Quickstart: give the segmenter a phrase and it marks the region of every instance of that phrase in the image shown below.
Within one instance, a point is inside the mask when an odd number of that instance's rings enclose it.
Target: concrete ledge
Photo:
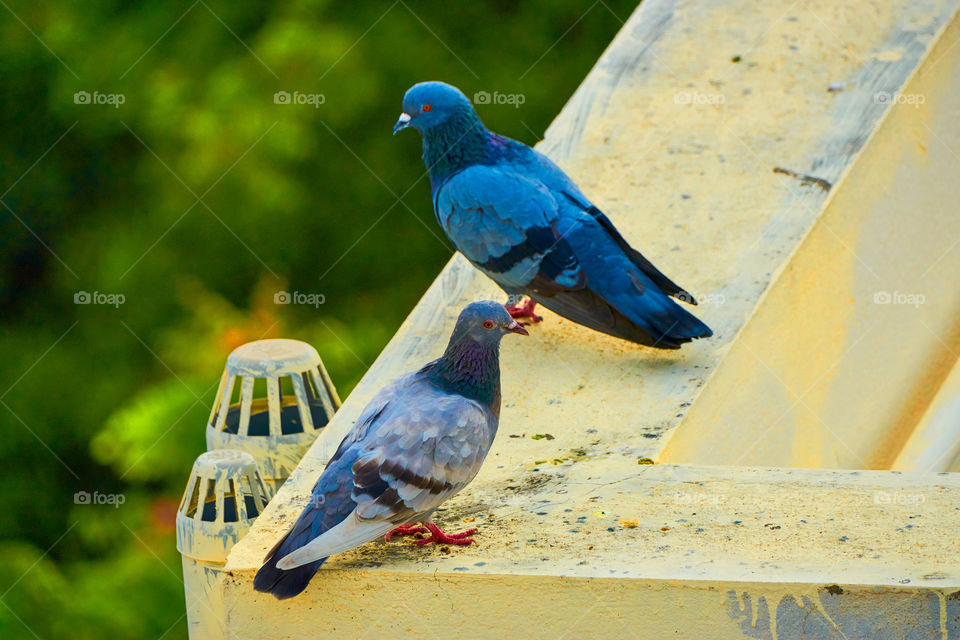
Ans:
[[[402,543],[372,544],[329,560],[322,576],[332,571],[364,568],[379,572],[444,572],[452,574],[510,574],[647,578],[671,580],[723,579],[729,581],[829,583],[840,579],[845,584],[960,588],[960,535],[960,475],[949,473],[914,473],[641,464],[615,450],[541,467],[539,471],[495,469],[486,474],[480,489],[456,497],[445,505],[437,518],[454,526],[480,526],[480,544],[445,553]],[[227,569],[247,569],[232,557]],[[312,582],[310,589],[322,589],[323,579]],[[270,547],[257,549],[261,558]]]
[[[230,629],[258,628],[257,638],[294,637],[321,619],[331,637],[350,637],[360,629],[396,633],[412,628],[422,635],[450,624],[484,620],[484,636],[534,630],[533,637],[556,637],[573,632],[591,637],[616,635],[617,621],[641,637],[665,637],[678,630],[712,629],[711,638],[742,637],[745,629],[779,628],[787,639],[821,619],[826,629],[841,628],[847,638],[872,637],[860,631],[881,623],[888,631],[904,607],[913,611],[901,624],[917,633],[960,628],[960,565],[957,532],[960,476],[948,474],[643,465],[615,450],[581,459],[574,458],[529,474],[501,469],[486,473],[480,489],[452,500],[440,516],[441,521],[480,527],[479,544],[447,553],[403,543],[374,543],[332,559],[299,599],[281,603],[250,588],[256,563],[243,563],[233,554],[224,584]],[[273,635],[256,621],[282,617],[284,629]],[[251,560],[268,549],[245,549]],[[529,448],[528,442],[513,441],[506,447]],[[310,606],[322,608],[323,613],[307,614]]]

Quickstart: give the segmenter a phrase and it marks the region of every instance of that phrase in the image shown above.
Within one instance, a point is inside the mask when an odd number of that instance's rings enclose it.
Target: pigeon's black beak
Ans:
[[[393,134],[396,135],[400,131],[408,127],[411,119],[410,115],[402,112],[397,122],[393,128]]]
[[[514,333],[525,336],[529,335],[528,331],[524,327],[523,325],[515,321],[513,321],[507,326],[507,330]]]

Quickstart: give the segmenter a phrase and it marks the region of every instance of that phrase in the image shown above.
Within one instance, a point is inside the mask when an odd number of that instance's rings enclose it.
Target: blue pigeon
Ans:
[[[469,101],[457,88],[441,82],[424,82],[411,87],[404,96],[402,113],[393,130],[394,134],[411,126],[423,136],[423,159],[428,169],[436,219],[458,250],[509,294],[508,304],[516,304],[524,294],[530,298],[524,305],[510,307],[511,316],[540,320],[533,312],[538,303],[575,322],[613,336],[657,348],[676,349],[693,339],[712,336],[710,328],[671,300],[670,296],[696,305],[694,298],[662,273],[628,243],[611,222],[549,158],[521,143],[486,130]]]
[[[314,485],[310,501],[290,531],[275,546],[254,579],[254,588],[283,600],[301,593],[329,555],[346,551],[383,536],[430,533],[416,543],[470,544],[475,529],[449,535],[429,520],[435,509],[462,489],[476,476],[492,443],[498,427],[501,400],[499,358],[500,339],[509,332],[527,335],[527,331],[498,303],[489,301],[472,303],[461,312],[444,355],[415,372],[405,374],[384,387],[365,408]]]

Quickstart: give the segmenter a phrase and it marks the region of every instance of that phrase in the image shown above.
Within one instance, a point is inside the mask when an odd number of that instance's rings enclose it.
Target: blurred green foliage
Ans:
[[[478,109],[489,128],[533,144],[628,17],[634,2],[567,0],[538,4],[496,0],[464,3],[341,3],[324,0],[286,2],[57,3],[8,0],[0,14],[0,160],[4,169],[0,211],[1,439],[6,501],[0,524],[0,638],[184,638],[186,633],[179,557],[175,549],[174,512],[193,459],[203,450],[203,428],[225,357],[238,344],[263,337],[291,336],[315,344],[345,397],[452,252],[434,222],[416,134],[390,135],[405,89],[418,80],[443,79],[465,90],[524,95],[523,105],[484,105]],[[275,305],[272,296],[281,289],[325,295],[319,308]],[[75,491],[124,494],[122,506],[74,504]],[[319,106],[274,103],[276,91],[324,95]],[[80,291],[124,295],[122,305],[74,304]],[[121,96],[120,105],[77,103],[76,92]]]

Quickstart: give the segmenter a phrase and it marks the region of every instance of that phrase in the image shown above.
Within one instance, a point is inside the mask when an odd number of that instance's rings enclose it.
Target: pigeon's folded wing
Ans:
[[[560,204],[548,188],[535,179],[489,165],[475,165],[464,170],[449,180],[438,192],[435,205],[440,223],[457,248],[473,263],[507,290],[536,289],[545,294],[558,290],[571,290],[585,287],[585,279],[572,249],[556,227]]]
[[[488,416],[479,404],[458,395],[450,395],[435,391],[423,397],[390,403],[379,417],[375,437],[366,445],[362,440],[352,445],[363,448],[352,468],[354,477],[352,499],[358,505],[344,520],[315,539],[281,559],[276,565],[282,569],[291,569],[356,547],[383,535],[399,524],[412,521],[419,515],[430,512],[469,483],[477,473],[493,439]]]
[[[362,441],[371,436],[371,431],[376,432],[382,415],[391,403],[400,404],[408,386],[415,383],[415,373],[409,373],[400,376],[382,388],[366,406],[358,417],[354,425],[341,442],[328,464],[335,462],[343,456],[345,452],[358,442]]]

